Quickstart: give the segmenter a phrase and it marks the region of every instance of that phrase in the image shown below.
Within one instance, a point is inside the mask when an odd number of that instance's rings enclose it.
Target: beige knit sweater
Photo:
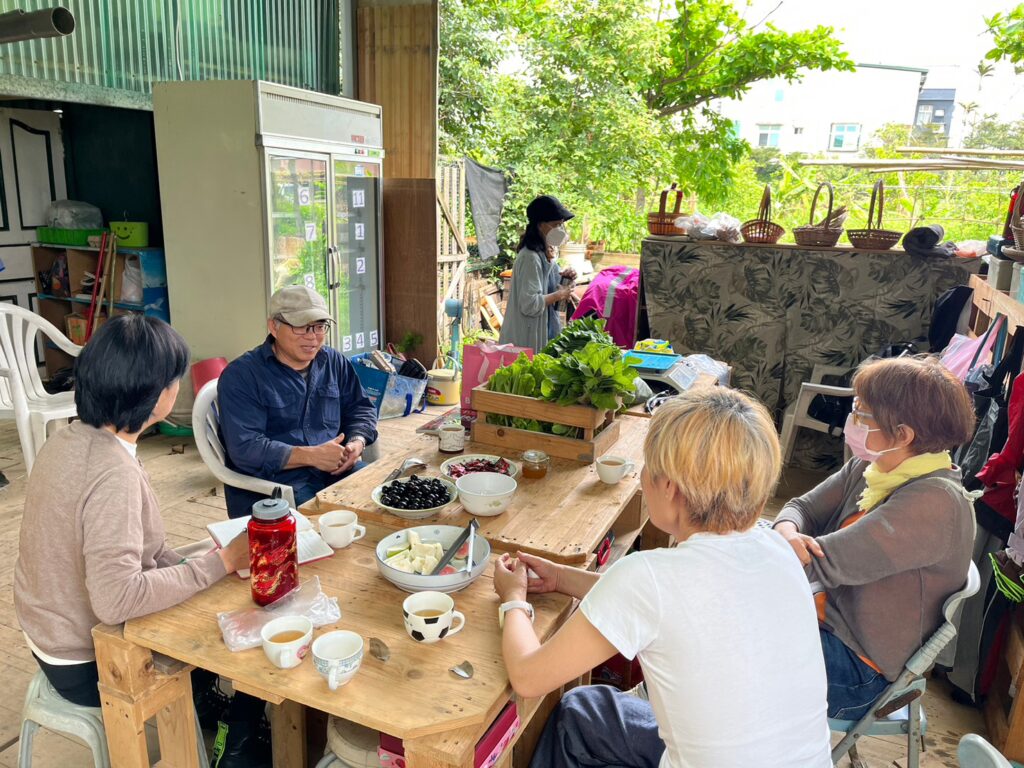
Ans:
[[[157,502],[142,465],[125,450],[112,433],[76,422],[49,438],[40,453],[29,477],[14,580],[15,609],[22,628],[39,650],[56,658],[86,662],[95,658],[90,629],[98,623],[115,624],[176,605],[227,575],[217,551],[186,562],[167,545]]]

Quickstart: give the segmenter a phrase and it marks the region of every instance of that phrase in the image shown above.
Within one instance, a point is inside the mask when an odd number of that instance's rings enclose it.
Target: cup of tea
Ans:
[[[600,480],[607,484],[616,484],[622,480],[625,475],[631,472],[635,469],[635,463],[621,456],[611,455],[606,455],[599,458],[596,463],[597,471]]]
[[[337,549],[344,548],[364,537],[366,533],[365,527],[358,524],[358,516],[352,511],[335,511],[326,513],[319,518],[319,530],[321,535],[330,547]]]
[[[462,630],[465,624],[465,617],[461,612],[454,610],[454,602],[449,595],[438,592],[425,591],[411,595],[403,603],[403,612],[406,631],[415,641],[428,644],[435,643]],[[452,625],[457,619],[457,625]]]
[[[313,624],[308,618],[301,616],[286,616],[269,621],[261,630],[262,647],[268,659],[278,668],[289,669],[298,666],[309,651],[313,633]]]
[[[326,680],[330,689],[335,690],[353,678],[360,667],[363,656],[363,638],[357,633],[344,630],[338,630],[323,634],[313,642],[312,651],[315,668]]]

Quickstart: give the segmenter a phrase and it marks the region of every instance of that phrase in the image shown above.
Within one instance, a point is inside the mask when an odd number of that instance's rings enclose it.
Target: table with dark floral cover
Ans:
[[[935,300],[949,288],[963,284],[980,268],[980,259],[918,257],[900,250],[861,251],[850,248],[808,248],[792,245],[751,245],[652,237],[643,241],[641,256],[642,284],[651,337],[671,340],[677,354],[705,353],[732,366],[732,386],[754,393],[780,419],[787,405],[795,400],[802,382],[809,380],[816,363],[851,368],[889,345],[926,337]],[[792,465],[824,470],[837,466],[843,456],[840,440],[809,430],[798,430]],[[918,348],[927,352],[927,342]]]

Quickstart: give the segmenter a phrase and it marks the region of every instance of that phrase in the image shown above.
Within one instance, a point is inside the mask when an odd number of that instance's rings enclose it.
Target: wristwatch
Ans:
[[[530,618],[531,624],[534,620],[535,616],[534,608],[529,602],[516,600],[503,603],[499,606],[498,612],[499,620],[499,627],[503,628],[505,620],[505,615],[509,610],[518,609],[524,610]]]

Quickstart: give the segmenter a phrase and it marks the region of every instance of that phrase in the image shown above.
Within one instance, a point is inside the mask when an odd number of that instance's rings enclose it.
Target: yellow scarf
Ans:
[[[906,460],[889,472],[882,472],[875,463],[871,463],[864,472],[866,486],[858,500],[858,508],[863,512],[868,512],[886,500],[894,490],[911,480],[938,470],[951,468],[952,460],[949,452],[919,454]]]

